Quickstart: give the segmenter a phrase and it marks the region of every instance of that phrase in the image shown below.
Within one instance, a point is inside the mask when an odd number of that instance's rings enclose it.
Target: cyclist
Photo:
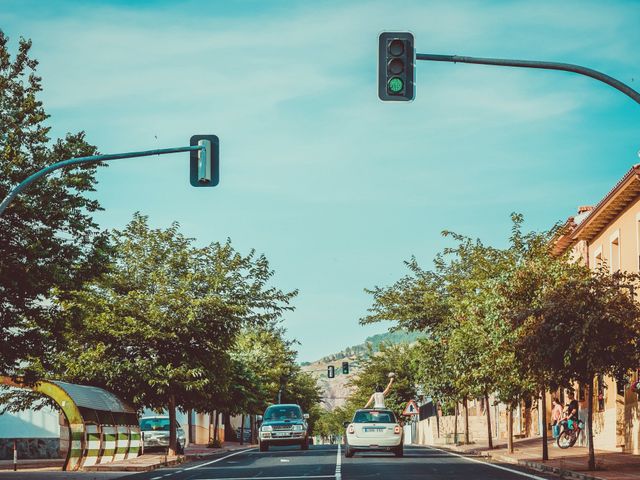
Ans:
[[[568,425],[569,429],[573,430],[577,425],[579,418],[579,404],[575,397],[574,393],[572,391],[568,391],[567,396],[569,400],[569,404],[567,406],[567,415]]]

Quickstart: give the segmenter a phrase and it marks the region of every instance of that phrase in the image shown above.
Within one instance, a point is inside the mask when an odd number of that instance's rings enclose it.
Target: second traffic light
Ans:
[[[384,101],[412,101],[415,96],[415,59],[414,36],[408,32],[382,32],[379,37],[378,80],[378,97]]]
[[[349,372],[349,363],[347,362],[342,362],[342,373],[344,374],[348,374]]]
[[[331,365],[327,367],[327,374],[328,378],[334,378],[335,376],[335,367]]]

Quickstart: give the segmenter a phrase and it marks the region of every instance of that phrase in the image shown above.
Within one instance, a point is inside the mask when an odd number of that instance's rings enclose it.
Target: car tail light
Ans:
[[[394,430],[394,434],[400,434],[401,432],[401,427],[399,425],[395,425]]]
[[[353,425],[349,425],[348,429],[348,433],[350,434],[354,434],[355,432],[355,430]]]

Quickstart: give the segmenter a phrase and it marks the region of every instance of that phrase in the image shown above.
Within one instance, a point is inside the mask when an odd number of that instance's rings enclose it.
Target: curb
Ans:
[[[467,450],[449,447],[445,448],[438,446],[444,450],[450,450],[458,453],[471,455],[485,458],[489,460],[495,460],[499,462],[512,464],[524,467],[528,469],[542,473],[550,473],[566,479],[577,480],[605,480],[601,477],[595,476],[591,474],[582,473],[564,469],[557,467],[553,467],[540,462],[528,460],[521,460],[502,454],[484,450]]]
[[[204,459],[221,454],[242,450],[244,448],[223,448],[210,449],[213,451],[208,452],[180,455],[174,458],[150,464],[143,465],[129,464],[118,464],[117,462],[100,465],[100,464],[82,469],[83,471],[102,472],[117,472],[121,471],[130,472],[145,472],[154,470],[159,468],[172,466],[176,465]],[[247,445],[246,448],[252,448],[254,445]]]

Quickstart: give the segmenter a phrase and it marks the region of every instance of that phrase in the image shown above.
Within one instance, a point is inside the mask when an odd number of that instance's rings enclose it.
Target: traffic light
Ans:
[[[347,362],[342,362],[342,373],[345,374],[349,374],[349,363]]]
[[[335,367],[331,365],[327,367],[327,377],[330,378],[334,378],[335,376]]]
[[[378,97],[384,101],[412,101],[415,96],[415,60],[414,37],[410,32],[382,32],[379,37],[378,80]]]
[[[213,135],[193,135],[190,140],[190,145],[195,146],[195,145],[204,146],[205,150],[190,151],[190,182],[193,187],[212,187],[218,185],[219,181],[219,140],[217,136]]]

